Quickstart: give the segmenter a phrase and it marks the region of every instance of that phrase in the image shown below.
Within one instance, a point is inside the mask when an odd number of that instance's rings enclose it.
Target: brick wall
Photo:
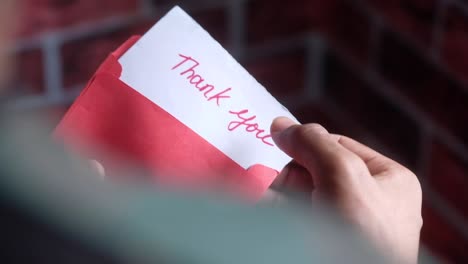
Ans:
[[[422,236],[424,245],[435,255],[452,262],[468,262],[468,76],[468,1],[464,0],[287,0],[176,1],[164,0],[21,0],[21,24],[14,51],[17,55],[18,76],[13,83],[24,96],[11,103],[12,107],[27,110],[43,110],[53,114],[57,120],[107,54],[133,34],[143,33],[174,4],[178,3],[192,15],[244,65],[251,73],[295,113],[302,122],[319,122],[334,132],[349,135],[370,145],[413,169],[420,177],[424,190],[424,224]]]

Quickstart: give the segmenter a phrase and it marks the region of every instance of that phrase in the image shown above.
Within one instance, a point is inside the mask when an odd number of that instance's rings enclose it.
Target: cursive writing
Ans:
[[[229,113],[237,116],[238,120],[230,122],[228,126],[228,131],[233,131],[240,127],[244,127],[245,125],[245,131],[251,133],[255,133],[256,138],[260,139],[264,144],[266,144],[270,146],[275,146],[270,142],[267,140],[271,138],[271,134],[265,134],[265,130],[259,128],[259,127],[258,123],[253,123],[256,118],[255,114],[254,116],[246,117],[243,115],[248,114],[249,110],[245,109],[237,112],[235,111],[229,111]]]
[[[216,104],[220,107],[220,99],[227,99],[232,98],[228,94],[233,88],[227,88],[220,92],[216,92],[216,88],[211,84],[206,83],[204,78],[200,75],[196,73],[195,69],[200,65],[198,61],[189,56],[184,55],[180,54],[178,55],[184,59],[172,68],[172,70],[175,70],[182,66],[185,66],[189,68],[181,68],[185,71],[180,72],[180,76],[187,76],[187,78],[192,85],[201,92],[203,92],[204,97],[209,101],[216,100]]]
[[[218,107],[222,103],[231,98],[229,94],[233,89],[230,87],[220,91],[212,84],[208,83],[204,77],[199,72],[198,74],[197,69],[200,65],[199,62],[190,56],[179,54],[179,57],[183,59],[171,68],[171,70],[178,71],[179,75],[185,77],[188,81],[188,83],[198,90],[209,101],[215,101]],[[229,123],[228,128],[229,131],[233,131],[244,126],[246,132],[255,134],[255,137],[268,146],[274,146],[271,140],[271,135],[267,134],[264,129],[260,128],[258,123],[254,122],[257,117],[255,115],[245,116],[249,114],[248,108],[240,111],[229,111],[229,114],[235,115],[237,119]]]

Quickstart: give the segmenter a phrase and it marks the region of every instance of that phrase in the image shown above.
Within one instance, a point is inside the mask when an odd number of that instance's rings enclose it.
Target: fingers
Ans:
[[[350,138],[343,136],[338,136],[338,142],[343,146],[349,150],[354,153],[362,159],[366,165],[371,175],[377,175],[394,168],[399,165],[399,164],[387,157],[370,148],[359,142]]]
[[[275,190],[270,189],[269,188],[261,198],[259,202],[262,203],[264,203],[276,206],[283,205],[287,204],[288,200],[288,197],[287,197],[282,193]]]
[[[104,177],[105,177],[105,170],[101,163],[95,160],[89,160],[88,163],[90,168],[97,173],[98,173],[99,176]]]
[[[275,189],[288,191],[309,193],[313,191],[314,187],[311,174],[302,166],[293,161],[286,165],[285,167],[281,172],[275,179],[271,187]]]
[[[338,143],[336,137],[332,136],[321,126],[316,124],[298,125],[286,118],[278,118],[274,120],[271,129],[272,137],[278,147],[309,171],[313,179],[314,184],[318,189],[322,185],[328,185],[333,188],[338,185],[343,186],[347,185],[351,181],[355,181],[356,171],[366,170],[365,165],[359,157]]]
[[[334,135],[342,146],[346,148],[358,156],[363,160],[372,176],[377,176],[382,175],[391,170],[404,168],[400,164],[393,160],[385,156],[363,144],[351,138],[343,136]]]

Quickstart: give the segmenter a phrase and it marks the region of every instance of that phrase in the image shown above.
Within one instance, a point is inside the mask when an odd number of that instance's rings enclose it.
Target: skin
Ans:
[[[310,191],[312,201],[318,201],[325,200],[339,211],[343,216],[356,226],[386,253],[394,257],[398,262],[417,263],[420,231],[422,226],[421,208],[422,194],[420,185],[416,177],[411,171],[394,161],[359,143],[347,137],[328,133],[326,129],[316,124],[299,125],[286,118],[278,118],[272,123],[271,132],[275,143],[286,153],[295,160],[283,170],[274,184],[281,187],[288,187],[300,191]],[[11,17],[14,0],[1,0],[0,5],[0,71],[0,84],[5,80],[11,67],[5,67],[12,64],[8,60],[9,32],[15,26]],[[98,162],[93,161],[89,164],[98,171],[100,175],[105,175],[104,169]],[[266,199],[283,199],[276,193],[271,191],[266,194]]]
[[[326,129],[317,124],[299,125],[288,119],[283,117],[275,119],[271,127],[271,132],[276,145],[295,160],[286,166],[274,182],[272,187],[287,189],[302,192],[310,192],[311,202],[326,202],[337,210],[346,219],[357,228],[384,254],[397,263],[417,263],[419,246],[420,233],[423,222],[421,214],[422,198],[421,186],[415,174],[403,166],[360,143],[347,137],[328,133]],[[271,189],[266,194],[263,200],[272,203],[287,203],[287,198]],[[105,172],[101,164],[94,160],[89,164],[103,177]]]
[[[285,168],[276,181],[274,185],[302,191],[310,191],[312,201],[326,201],[338,210],[344,218],[357,227],[384,253],[395,259],[399,263],[417,263],[420,233],[423,222],[421,214],[422,198],[421,186],[416,176],[410,170],[364,145],[348,137],[331,134],[324,128],[317,124],[299,125],[287,118],[282,117],[275,119],[270,129],[276,145],[295,160]],[[283,199],[270,190],[268,199]]]

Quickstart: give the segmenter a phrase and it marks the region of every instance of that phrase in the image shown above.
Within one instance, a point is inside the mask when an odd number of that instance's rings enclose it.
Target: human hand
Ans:
[[[90,169],[96,173],[97,173],[97,175],[103,178],[107,175],[106,174],[105,169],[101,163],[96,160],[88,160],[88,165]]]
[[[317,124],[299,125],[286,118],[278,118],[272,123],[271,132],[274,140],[278,147],[294,159],[293,163],[284,170],[278,178],[279,184],[286,185],[305,190],[313,190],[311,197],[313,201],[322,200],[328,201],[335,208],[347,219],[358,228],[375,244],[386,254],[396,258],[399,262],[412,263],[417,263],[420,232],[423,223],[421,214],[422,194],[420,184],[416,176],[407,168],[348,137],[331,134],[324,128]]]

